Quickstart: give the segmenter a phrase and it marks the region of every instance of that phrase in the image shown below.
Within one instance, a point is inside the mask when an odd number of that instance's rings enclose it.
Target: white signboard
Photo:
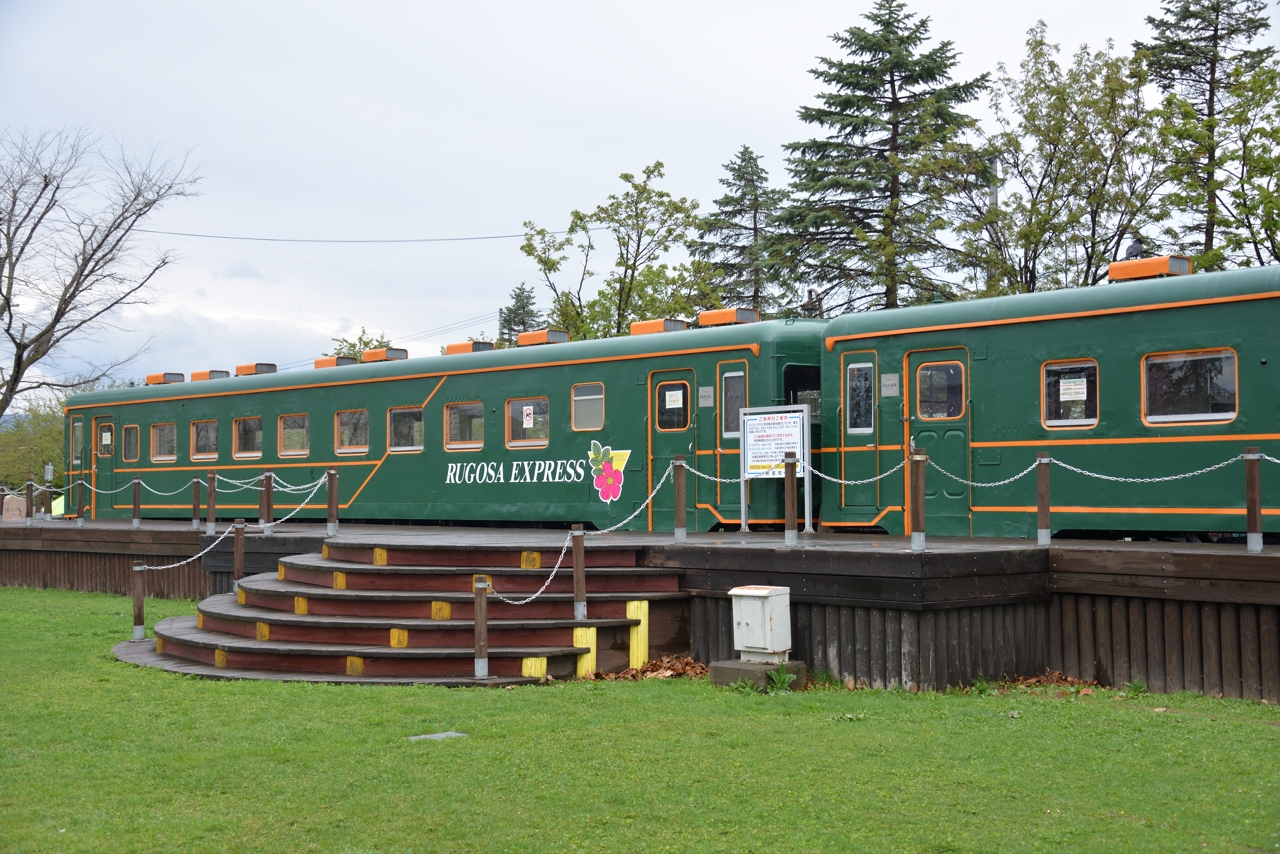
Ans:
[[[1059,402],[1078,401],[1087,401],[1087,379],[1083,377],[1077,378],[1063,378],[1059,380]]]
[[[881,381],[881,386],[880,397],[896,397],[900,395],[900,375],[896,373],[883,373],[880,375]]]
[[[699,408],[715,407],[715,390],[714,386],[700,386],[698,389]]]
[[[805,460],[805,429],[807,422],[799,411],[746,414],[742,416],[742,443],[743,475],[749,478],[782,478],[785,474],[783,464],[787,453],[793,453],[797,460]],[[802,469],[796,473],[799,478],[808,473]]]
[[[669,410],[683,408],[683,389],[665,391],[665,408]]]

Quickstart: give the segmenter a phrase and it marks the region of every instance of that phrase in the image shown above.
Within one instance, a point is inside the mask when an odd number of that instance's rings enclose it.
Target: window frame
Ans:
[[[878,371],[876,361],[870,361],[844,362],[842,374],[842,404],[840,416],[844,436],[875,436],[876,430],[876,410],[878,403]],[[850,412],[849,399],[849,385],[848,381],[850,369],[862,368],[870,370],[870,387],[872,392],[871,415],[871,426],[867,428],[850,428],[847,421]]]
[[[197,453],[196,448],[196,439],[197,425],[211,423],[217,425],[218,419],[200,419],[189,422],[190,442],[189,448],[191,461],[202,461],[217,460],[220,455],[220,449],[211,454],[207,452],[203,453]],[[215,433],[220,431],[215,430]]]
[[[127,424],[122,425],[120,446],[121,448],[121,458],[122,462],[131,463],[138,462],[140,458],[140,426],[137,424]],[[131,458],[127,456],[127,444],[125,437],[131,428],[135,434],[135,455]]]
[[[341,446],[341,415],[348,413],[355,413],[364,412],[366,420],[367,427],[371,429],[371,422],[368,421],[368,408],[355,408],[357,409],[338,410],[334,412],[333,427],[333,441],[335,454],[347,456],[368,454],[371,446],[371,436],[367,436],[367,443],[362,446]]]
[[[94,456],[97,458],[113,457],[116,446],[114,422],[105,421],[97,424],[96,427],[97,434],[95,437]],[[109,450],[105,454],[102,449],[101,435],[105,428],[111,435]]]
[[[286,413],[277,416],[277,455],[282,458],[287,457],[308,457],[310,450],[310,436],[309,413]],[[305,417],[307,421],[307,446],[305,450],[287,450],[283,448],[285,433],[282,421],[287,417]]]
[[[1226,424],[1232,422],[1238,418],[1240,410],[1239,355],[1233,347],[1213,347],[1145,353],[1140,361],[1141,417],[1143,425],[1154,428],[1163,428],[1173,426],[1192,426]],[[1230,353],[1234,362],[1234,379],[1236,394],[1235,408],[1229,417],[1214,417],[1214,413],[1207,413],[1208,417],[1201,416],[1190,418],[1182,415],[1166,416],[1149,416],[1148,411],[1147,378],[1146,363],[1151,357],[1224,355]]]
[[[83,427],[84,421],[83,416],[72,416],[68,438],[69,450],[69,467],[73,470],[81,470],[84,464],[83,445]],[[79,433],[79,439],[77,442],[77,433]]]
[[[967,412],[967,372],[965,364],[961,360],[951,359],[936,361],[918,363],[914,376],[915,392],[915,414],[920,420],[929,422],[952,421],[963,419]],[[959,366],[961,373],[961,409],[959,413],[953,416],[935,417],[926,417],[923,413],[920,406],[920,393],[922,385],[920,381],[920,374],[924,367],[953,364]]]
[[[173,463],[177,461],[178,457],[176,421],[164,422],[153,423],[149,425],[149,460],[153,463]],[[174,441],[174,453],[170,455],[157,456],[156,451],[156,427],[173,427]]]
[[[1090,357],[1070,359],[1053,359],[1042,362],[1040,376],[1040,413],[1042,426],[1047,430],[1087,430],[1096,428],[1100,422],[1101,410],[1101,372],[1097,359]],[[1049,421],[1046,410],[1047,400],[1047,370],[1052,367],[1086,366],[1091,364],[1095,369],[1096,416],[1090,422],[1073,424],[1062,423],[1054,424]]]
[[[535,395],[526,397],[508,398],[504,403],[504,425],[505,445],[507,449],[516,450],[538,449],[548,447],[550,443],[551,423],[551,409],[548,395]],[[512,444],[511,431],[510,404],[524,401],[535,401],[542,400],[547,401],[548,437],[544,440],[514,440],[519,444]]]
[[[442,409],[442,445],[446,453],[469,452],[474,452],[483,450],[485,442],[485,432],[482,428],[480,442],[460,442],[451,444],[449,437],[449,410],[455,406],[475,405],[480,407],[483,419],[484,402],[478,400],[454,401],[443,404]]]
[[[394,406],[388,407],[386,412],[387,448],[389,454],[402,454],[421,453],[425,447],[425,430],[426,422],[424,408],[420,406]],[[423,433],[421,445],[413,446],[392,446],[393,432],[391,426],[391,417],[394,412],[413,412],[419,412]]]
[[[725,417],[729,410],[725,403],[726,386],[725,379],[731,377],[742,376],[744,408],[749,408],[747,391],[748,385],[746,367],[739,371],[725,371],[719,375],[719,421],[718,425],[721,439],[741,439],[741,425],[740,420],[737,432],[729,432],[725,430]]]
[[[262,416],[244,416],[233,418],[233,459],[260,459],[263,455],[263,450],[253,451],[241,451],[239,447],[239,423],[243,421],[253,420],[255,419],[259,421],[260,432],[265,434],[265,426],[264,428]],[[265,441],[261,443],[265,448]]]
[[[655,393],[654,401],[655,405],[654,419],[653,424],[656,432],[668,433],[683,432],[689,430],[692,425],[692,401],[690,396],[691,388],[688,380],[664,380],[658,382],[654,389]],[[683,385],[685,390],[684,394],[686,421],[685,426],[678,428],[663,428],[658,426],[658,419],[657,402],[662,388],[669,385]]]
[[[603,381],[575,383],[571,387],[571,421],[570,426],[572,432],[597,432],[603,429],[605,422],[606,414],[605,403],[607,390]],[[589,385],[600,385],[601,392],[599,398],[601,402],[601,409],[600,426],[592,428],[587,427],[579,428],[576,423],[576,403],[578,399],[576,395],[576,388]],[[596,399],[594,398],[582,398],[586,399]]]

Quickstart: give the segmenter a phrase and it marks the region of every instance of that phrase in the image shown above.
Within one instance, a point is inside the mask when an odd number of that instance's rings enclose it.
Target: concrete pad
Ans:
[[[754,684],[763,692],[769,685],[769,673],[777,671],[780,666],[797,678],[791,683],[794,688],[803,687],[809,675],[805,663],[797,661],[784,662],[780,664],[737,660],[727,660],[711,663],[709,671],[711,685],[726,686],[745,680]]]

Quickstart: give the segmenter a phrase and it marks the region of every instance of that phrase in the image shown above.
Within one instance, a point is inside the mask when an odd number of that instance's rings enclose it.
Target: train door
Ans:
[[[877,407],[877,355],[875,351],[855,351],[842,354],[841,399],[839,410],[841,471],[833,473],[844,480],[867,480],[879,474]],[[841,487],[841,506],[856,510],[871,511],[879,508],[880,481],[859,485]]]
[[[96,489],[108,492],[114,489],[114,472],[115,428],[111,416],[100,416],[93,419],[93,428],[91,436],[90,461],[92,468],[92,475],[90,482]],[[99,493],[93,492],[90,501],[93,509],[92,518],[97,519],[99,515]],[[109,509],[115,503],[113,495],[102,495],[103,509]]]
[[[697,386],[694,370],[689,369],[654,371],[650,376],[649,425],[650,478],[645,493],[651,490],[676,455],[682,454],[691,462],[696,456],[695,432],[693,428],[694,410],[691,396]],[[673,525],[674,491],[668,486],[660,490],[649,509],[649,529],[669,530]],[[698,485],[696,477],[687,477],[686,510],[695,508]],[[636,500],[643,500],[644,496],[636,495]]]
[[[732,480],[740,477],[740,410],[749,406],[749,363],[743,359],[718,362],[714,402],[716,416],[714,428],[716,432],[716,467],[710,473],[720,478]],[[714,502],[722,518],[738,517],[741,512],[739,486],[735,483],[720,483],[706,482],[699,487],[715,494]]]
[[[910,447],[926,451],[930,460],[946,471],[966,479],[971,479],[968,420],[968,354],[963,348],[949,348],[909,354],[907,373]],[[969,536],[971,532],[969,486],[946,476],[931,466],[926,476],[926,529],[929,534],[948,536]]]
[[[82,478],[87,482],[88,478],[85,473],[89,466],[85,445],[83,417],[78,415],[71,418],[68,445],[69,456],[68,463],[68,475],[65,481],[68,485],[77,483]],[[84,491],[83,487],[75,486],[66,493],[69,497],[66,504],[68,512],[78,512]]]

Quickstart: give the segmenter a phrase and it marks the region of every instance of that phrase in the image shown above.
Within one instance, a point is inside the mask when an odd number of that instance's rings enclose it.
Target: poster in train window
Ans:
[[[137,462],[140,455],[140,433],[138,425],[125,425],[122,429],[122,460],[125,462]]]
[[[191,459],[216,459],[218,455],[218,422],[213,420],[197,421],[191,423]]]
[[[1089,427],[1098,423],[1098,366],[1092,359],[1076,361],[1049,363],[1043,367],[1043,415],[1045,427]]]
[[[278,450],[279,456],[306,456],[309,452],[309,414],[291,414],[279,416],[278,423],[278,433],[279,439]]]
[[[740,410],[747,406],[745,372],[729,372],[722,375],[721,381],[722,397],[721,415],[722,427],[722,435],[727,438],[740,437]]]
[[[446,450],[478,450],[483,448],[484,436],[484,405],[478,402],[448,404],[445,408],[446,440],[445,444]]]
[[[389,451],[396,452],[406,452],[421,451],[424,443],[423,413],[421,407],[389,409]]]
[[[1147,420],[1154,423],[1188,421],[1218,421],[1234,419],[1237,402],[1236,356],[1232,350],[1200,351],[1151,355],[1144,357],[1145,415]]]
[[[114,450],[114,425],[110,423],[103,423],[98,425],[99,433],[97,455],[104,457],[112,455]]]
[[[851,434],[868,434],[873,432],[874,424],[875,390],[875,369],[873,363],[853,363],[846,366],[846,431]]]
[[[920,418],[927,420],[958,418],[964,414],[964,368],[959,362],[924,363],[917,369],[917,410]]]
[[[603,383],[584,383],[572,386],[572,429],[579,431],[593,431],[602,429],[604,425],[605,405],[605,391]]]
[[[508,447],[545,447],[549,441],[549,403],[547,397],[516,399],[507,401],[508,419]]]
[[[150,457],[153,462],[170,462],[176,460],[176,423],[163,423],[161,424],[153,424],[150,429],[150,436],[151,444]]]
[[[657,390],[657,430],[664,431],[685,430],[689,424],[689,385],[684,382],[659,383]]]
[[[248,458],[260,458],[262,454],[263,442],[263,430],[261,417],[234,418],[233,457],[241,459]]]
[[[367,409],[338,412],[336,416],[337,453],[360,453],[367,452],[369,444],[369,421]]]

